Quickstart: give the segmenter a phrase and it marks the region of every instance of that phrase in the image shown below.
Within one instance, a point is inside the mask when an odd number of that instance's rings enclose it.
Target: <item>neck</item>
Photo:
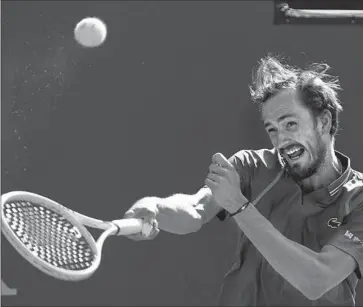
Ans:
[[[308,192],[306,193],[326,187],[338,178],[339,178],[343,171],[341,164],[335,153],[333,146],[328,150],[325,158],[325,162],[320,167],[316,173],[310,177],[303,180],[299,183],[303,191]]]

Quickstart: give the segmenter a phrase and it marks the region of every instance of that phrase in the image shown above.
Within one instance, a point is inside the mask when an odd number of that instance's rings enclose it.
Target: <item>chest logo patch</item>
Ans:
[[[332,228],[337,228],[341,225],[341,221],[340,223],[337,218],[330,218],[327,223],[328,226]]]

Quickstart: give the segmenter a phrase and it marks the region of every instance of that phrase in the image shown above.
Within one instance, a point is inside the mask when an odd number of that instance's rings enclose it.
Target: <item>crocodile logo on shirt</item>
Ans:
[[[328,221],[327,225],[332,228],[337,228],[341,225],[341,221],[340,223],[337,218],[330,218]]]

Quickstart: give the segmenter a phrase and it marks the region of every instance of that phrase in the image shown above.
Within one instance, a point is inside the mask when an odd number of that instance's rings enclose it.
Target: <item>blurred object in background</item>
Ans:
[[[292,24],[320,24],[325,25],[329,24],[334,25],[340,25],[347,24],[345,25],[363,24],[363,1],[359,0],[341,1],[343,0],[296,0],[292,1],[292,0],[287,1],[275,0],[275,12],[274,21],[275,25]]]

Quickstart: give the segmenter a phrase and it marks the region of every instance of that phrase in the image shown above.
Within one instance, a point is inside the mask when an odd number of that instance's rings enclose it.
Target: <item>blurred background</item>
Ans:
[[[121,218],[126,210],[139,198],[150,195],[165,196],[175,193],[194,193],[202,186],[213,154],[218,151],[228,156],[241,149],[269,148],[270,144],[260,122],[256,107],[250,102],[248,86],[251,80],[251,71],[260,58],[271,52],[284,55],[295,65],[324,61],[332,66],[331,73],[339,76],[343,90],[341,97],[345,109],[341,117],[341,130],[337,139],[337,149],[350,156],[355,169],[363,170],[361,133],[363,52],[362,27],[350,25],[274,25],[274,3],[270,1],[159,1],[2,1],[2,10],[1,185],[1,194],[13,190],[26,190],[44,195],[85,214],[103,219]],[[232,263],[236,239],[235,225],[214,220],[197,233],[183,236],[162,233],[152,242],[135,242],[122,238],[110,238],[105,242],[102,265],[91,279],[76,284],[59,281],[40,273],[19,256],[2,236],[2,279],[9,287],[18,289],[17,296],[2,296],[3,305],[16,306],[102,305],[107,306],[215,305],[224,274]],[[83,49],[73,40],[73,30],[77,22],[88,16],[100,17],[108,26],[108,34],[105,44],[95,49]],[[358,289],[357,305],[363,306],[362,285]]]

